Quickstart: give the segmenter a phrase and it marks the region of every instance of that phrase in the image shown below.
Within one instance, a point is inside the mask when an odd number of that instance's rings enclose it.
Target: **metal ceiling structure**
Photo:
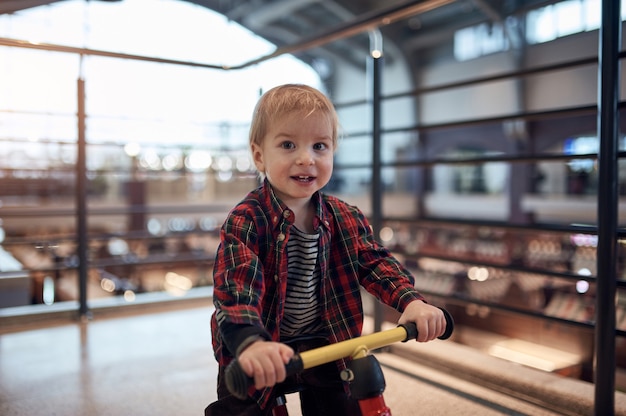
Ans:
[[[182,0],[216,11],[276,45],[278,49],[276,54],[292,53],[317,68],[346,64],[362,67],[372,45],[371,31],[381,34],[387,59],[404,58],[414,70],[438,51],[451,50],[455,32],[460,29],[482,23],[500,23],[511,16],[520,15],[528,10],[557,2],[557,0],[430,0],[408,1],[365,0]],[[0,14],[14,13],[26,9],[53,3],[64,0],[0,0]],[[120,0],[97,0],[102,1],[124,1]]]
[[[314,56],[345,60],[361,66],[370,49],[370,40],[367,31],[375,26],[381,31],[386,47],[389,43],[410,63],[419,62],[422,56],[426,56],[444,45],[451,45],[456,30],[481,23],[497,23],[527,10],[556,2],[543,0],[431,0],[409,1],[361,0],[189,0],[192,2],[211,9],[224,15],[280,47],[297,44],[310,39],[319,38],[337,29],[361,27],[362,31],[324,45],[323,50],[310,50],[300,57],[309,63]],[[362,22],[369,22],[370,26],[365,26]]]

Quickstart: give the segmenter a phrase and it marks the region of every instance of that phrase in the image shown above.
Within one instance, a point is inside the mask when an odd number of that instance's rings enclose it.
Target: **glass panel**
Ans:
[[[442,296],[455,296],[470,302],[494,303],[525,310],[545,313],[550,316],[582,322],[592,322],[595,298],[595,285],[590,278],[596,277],[596,260],[597,240],[596,235],[530,231],[481,226],[400,222],[386,222],[383,230],[384,242],[392,250],[400,255],[416,277],[416,287],[425,293]],[[553,277],[541,271],[570,273],[581,278]],[[469,315],[481,313],[481,307],[473,305],[474,310],[468,310]]]
[[[372,164],[372,140],[370,136],[349,136],[340,139],[335,156],[335,161],[336,165],[355,165]]]
[[[417,192],[421,185],[421,168],[412,167],[406,168],[385,168],[382,170],[383,192],[383,206],[382,208],[384,217],[394,217],[413,218],[417,216],[419,211],[418,206],[420,192]]]
[[[406,132],[402,131],[400,132],[384,134],[381,145],[381,159],[383,163],[407,162],[419,160],[420,159],[419,148],[419,139],[417,133],[413,132]]]
[[[371,212],[371,186],[372,172],[371,168],[335,168],[330,186],[325,190],[330,194],[332,194],[348,202],[357,206],[368,216]]]

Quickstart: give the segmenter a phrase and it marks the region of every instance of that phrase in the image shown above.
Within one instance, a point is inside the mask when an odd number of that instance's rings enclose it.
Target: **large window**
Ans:
[[[76,136],[77,77],[85,78],[88,143],[137,143],[151,155],[155,146],[198,147],[214,152],[247,149],[247,124],[260,91],[283,82],[302,82],[322,88],[319,77],[311,67],[291,56],[284,56],[244,69],[230,71],[91,56],[80,57],[74,54],[0,46],[0,139],[10,142],[0,150],[0,164],[16,164],[15,152],[26,152],[25,158],[19,158],[25,166],[32,166],[32,156],[23,144],[40,141],[74,141]],[[127,0],[123,2],[64,1],[0,17],[0,37],[200,63],[230,66],[244,63],[275,50],[273,45],[208,9],[180,1]],[[91,168],[103,167],[106,152],[91,154]],[[53,159],[62,155],[51,153]]]
[[[520,28],[524,26],[520,25],[519,19],[525,19],[525,37],[528,44],[536,44],[551,41],[561,37],[587,31],[597,30],[600,26],[601,18],[601,0],[566,0],[532,10],[524,16],[509,17],[502,23],[495,22],[480,24],[459,30],[455,33],[454,44],[454,53],[457,60],[463,61],[498,52],[509,50],[511,46],[510,35],[517,36],[522,35]],[[626,0],[621,0],[621,8],[622,20],[626,19]]]
[[[167,0],[126,0],[122,2],[67,1],[0,16],[0,38],[48,44],[47,49],[0,46],[0,234],[0,282],[0,294],[7,294],[3,272],[23,272],[18,289],[0,298],[0,307],[77,300],[77,179],[79,86],[84,85],[89,257],[88,292],[90,299],[120,295],[130,302],[138,292],[166,291],[179,295],[192,287],[211,284],[210,266],[217,245],[216,230],[228,209],[258,183],[247,150],[247,132],[253,108],[261,92],[284,82],[300,82],[323,89],[318,73],[295,57],[286,55],[239,70],[224,70],[194,65],[228,66],[243,64],[272,52],[276,47],[220,15],[190,2]],[[60,46],[112,52],[113,57],[74,52]],[[120,52],[150,59],[121,59]],[[173,60],[178,63],[156,63],[154,58]]]

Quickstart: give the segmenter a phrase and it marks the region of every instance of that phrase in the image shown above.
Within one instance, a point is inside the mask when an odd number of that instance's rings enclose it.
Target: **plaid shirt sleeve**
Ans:
[[[258,224],[260,219],[250,215],[252,211],[248,210],[232,211],[220,232],[221,236],[220,246],[217,252],[214,270],[214,302],[216,309],[215,317],[218,324],[221,337],[232,357],[241,343],[251,336],[260,336],[266,339],[271,338],[262,324],[262,302],[265,290],[263,275],[263,264],[259,256],[259,239]]]
[[[371,228],[363,214],[359,212],[357,221],[359,230],[358,248],[361,284],[365,289],[384,303],[402,312],[411,301],[418,300],[425,301],[424,297],[414,288],[414,278],[408,270],[392,255],[388,249],[375,240]]]
[[[335,259],[334,263],[342,270],[342,274],[355,273],[357,274],[360,285],[382,302],[402,312],[409,303],[415,300],[426,300],[414,287],[414,278],[411,274],[391,253],[386,247],[376,241],[369,223],[361,211],[356,207],[335,200],[332,204],[336,222],[340,225],[338,232],[340,241],[339,245],[349,254]]]

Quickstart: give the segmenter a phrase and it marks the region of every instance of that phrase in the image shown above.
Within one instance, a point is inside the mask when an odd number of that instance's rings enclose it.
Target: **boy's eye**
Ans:
[[[293,149],[295,146],[293,142],[285,141],[286,142],[282,142],[280,146],[284,149]]]
[[[324,143],[319,142],[321,143],[315,143],[314,148],[316,150],[325,150],[328,146]]]

